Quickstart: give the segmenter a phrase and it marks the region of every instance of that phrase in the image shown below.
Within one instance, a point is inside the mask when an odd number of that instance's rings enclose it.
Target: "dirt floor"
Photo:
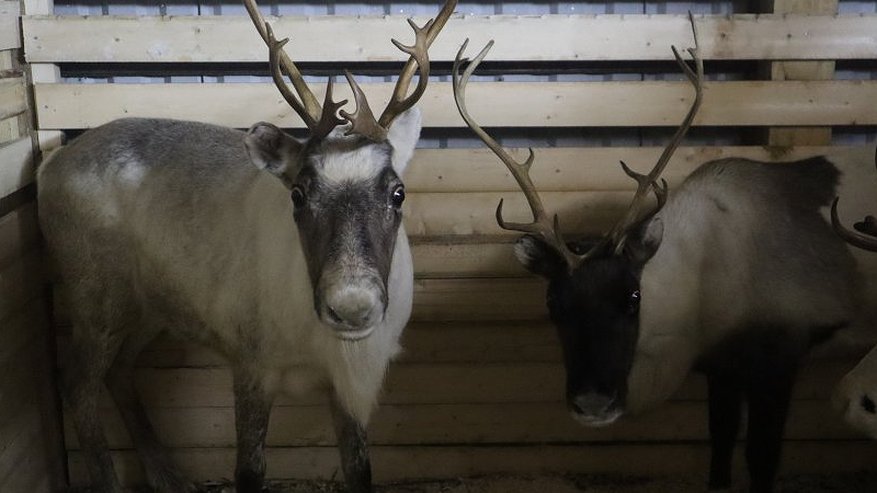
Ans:
[[[573,476],[499,477],[460,478],[455,480],[410,482],[378,486],[375,493],[576,493],[580,492],[605,493],[633,492],[640,493],[704,493],[706,489],[703,478],[657,478],[601,475]],[[853,474],[811,475],[800,475],[780,478],[777,485],[777,493],[813,493],[832,492],[855,493],[877,493],[877,471]],[[331,482],[287,482],[271,484],[270,493],[343,493],[339,484]],[[233,489],[228,484],[204,484],[206,493],[233,493]],[[728,493],[742,493],[746,491],[745,485],[741,484]]]

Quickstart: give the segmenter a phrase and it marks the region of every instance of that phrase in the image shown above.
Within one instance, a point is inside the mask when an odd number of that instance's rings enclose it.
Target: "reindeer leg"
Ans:
[[[235,417],[237,440],[237,457],[235,477],[236,489],[237,493],[257,493],[263,491],[266,468],[265,453],[265,443],[272,400],[266,391],[261,376],[239,366],[234,370]]]
[[[709,429],[711,445],[711,461],[709,483],[709,490],[730,488],[732,483],[731,469],[733,453],[740,422],[742,401],[742,390],[739,378],[725,374],[719,371],[707,372],[709,407]]]
[[[184,477],[170,459],[169,455],[158,439],[135,389],[133,377],[135,360],[142,350],[153,338],[157,331],[133,331],[128,339],[124,342],[106,378],[106,383],[123,419],[143,465],[148,484],[158,493],[178,493],[194,491],[194,485]]]
[[[752,361],[753,365],[746,391],[749,406],[746,451],[747,463],[751,480],[750,489],[752,493],[769,493],[773,491],[773,485],[779,466],[784,428],[790,404],[792,389],[795,381],[800,352],[795,351],[792,342],[780,340],[767,342]]]
[[[371,467],[367,442],[367,434],[362,425],[346,411],[332,391],[331,406],[334,425],[346,485],[349,493],[372,493]]]
[[[102,390],[102,379],[109,365],[105,352],[74,336],[66,358],[66,364],[61,376],[61,393],[62,399],[76,430],[84,461],[92,483],[92,490],[96,493],[120,493],[122,489],[115,473],[107,442],[99,417],[98,407],[99,397]]]

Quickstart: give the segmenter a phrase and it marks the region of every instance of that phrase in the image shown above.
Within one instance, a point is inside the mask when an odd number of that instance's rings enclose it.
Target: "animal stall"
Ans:
[[[57,491],[64,483],[64,456],[58,400],[54,388],[54,343],[50,326],[51,297],[45,288],[33,182],[36,142],[26,67],[22,63],[19,1],[1,1],[0,6],[0,488],[4,491]]]
[[[585,428],[570,418],[564,399],[564,367],[556,333],[547,317],[544,282],[527,273],[513,254],[517,234],[499,228],[494,211],[501,198],[507,220],[529,220],[529,207],[511,175],[469,130],[455,107],[450,74],[455,54],[466,38],[474,48],[495,39],[495,47],[468,84],[468,112],[519,159],[533,145],[538,156],[530,174],[545,204],[571,237],[594,238],[609,230],[625,210],[637,186],[616,163],[623,160],[640,173],[650,169],[691,104],[693,94],[669,48],[693,45],[686,11],[693,11],[706,72],[703,103],[685,140],[663,172],[671,191],[703,161],[732,156],[780,162],[824,154],[841,169],[841,216],[846,225],[876,209],[874,147],[877,124],[877,8],[873,2],[780,0],[765,2],[718,1],[682,2],[461,2],[430,50],[433,74],[420,106],[424,127],[417,150],[403,178],[408,192],[403,211],[414,262],[413,315],[402,337],[403,352],[388,370],[380,403],[367,428],[375,483],[491,476],[609,475],[633,491],[644,484],[626,477],[683,477],[696,492],[704,487],[710,463],[705,380],[694,372],[662,406],[602,428]],[[18,1],[0,1],[0,358],[0,491],[56,491],[61,484],[82,485],[88,482],[78,439],[56,396],[51,361],[70,342],[70,308],[63,303],[65,286],[45,263],[36,222],[33,157],[113,119],[135,116],[193,120],[244,129],[264,120],[304,137],[304,125],[279,94],[268,73],[268,52],[241,4],[227,0],[154,2],[28,0]],[[336,99],[354,99],[339,77],[351,69],[375,108],[387,103],[404,56],[388,40],[410,43],[409,15],[421,23],[435,14],[441,2],[299,2],[261,1],[266,16],[321,100],[327,77],[336,77]],[[140,355],[135,379],[155,430],[184,472],[195,481],[221,482],[235,471],[235,434],[231,371],[222,356],[198,344],[161,337]],[[847,426],[829,401],[835,386],[876,341],[875,311],[810,356],[800,371],[785,432],[781,477],[822,474],[821,479],[856,473],[864,492],[877,486],[877,444]],[[320,480],[341,478],[335,435],[324,391],[275,400],[267,435],[267,476],[273,480]],[[142,483],[143,473],[126,430],[108,394],[99,405],[117,474],[127,486]],[[862,269],[877,281],[877,257],[855,252]],[[735,484],[746,484],[742,446],[736,447]],[[863,286],[866,298],[877,301],[877,283]],[[534,480],[532,491],[556,489]],[[514,491],[507,483],[489,491]]]

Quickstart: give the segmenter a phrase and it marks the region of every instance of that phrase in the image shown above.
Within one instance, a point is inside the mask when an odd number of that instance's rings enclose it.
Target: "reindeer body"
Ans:
[[[722,353],[723,345],[736,341],[758,339],[758,331],[770,331],[785,344],[802,352],[854,318],[859,296],[855,261],[844,244],[836,239],[819,209],[831,201],[838,173],[832,164],[820,157],[794,163],[768,164],[737,158],[730,158],[702,164],[671,196],[654,218],[663,224],[663,238],[655,254],[642,268],[640,289],[642,293],[637,350],[630,379],[629,409],[668,399],[694,365],[707,367],[728,355]]]
[[[164,456],[130,385],[136,355],[160,332],[205,343],[228,357],[234,374],[238,436],[238,491],[258,491],[264,474],[264,440],[271,401],[278,392],[296,393],[317,385],[330,386],[346,473],[349,463],[359,463],[351,488],[357,491],[371,490],[363,429],[374,406],[389,360],[398,352],[398,338],[410,315],[413,283],[411,257],[399,210],[388,204],[378,177],[402,172],[419,134],[419,113],[411,112],[392,127],[389,146],[334,134],[318,143],[308,143],[294,159],[320,188],[336,194],[312,213],[321,225],[305,239],[285,182],[297,177],[256,169],[252,134],[194,122],[140,119],[119,120],[85,133],[41,166],[38,177],[41,225],[60,274],[67,287],[74,334],[67,350],[62,392],[79,432],[92,478],[101,491],[118,489],[97,417],[96,401],[104,378],[125,419],[155,489],[180,493],[189,487]],[[377,277],[381,261],[354,250],[361,243],[379,257],[382,244],[390,245],[382,308],[366,337],[348,337],[348,326],[327,317],[320,298],[338,298],[331,289],[367,291],[358,278]],[[383,233],[369,231],[369,210],[381,221],[390,216],[386,229],[391,239],[369,238]],[[314,244],[324,229],[338,237]],[[268,148],[267,155],[281,155],[283,145]],[[377,206],[366,198],[376,186]],[[288,139],[269,129],[269,139]]]

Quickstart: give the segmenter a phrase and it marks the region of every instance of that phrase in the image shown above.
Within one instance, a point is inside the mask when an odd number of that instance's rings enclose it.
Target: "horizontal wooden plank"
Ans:
[[[0,146],[0,197],[4,197],[34,182],[34,173],[32,143],[31,138],[25,137]]]
[[[382,405],[439,404],[482,404],[551,402],[561,404],[564,398],[565,373],[560,361],[548,363],[521,362],[517,363],[428,364],[393,364],[388,373],[381,399]],[[155,408],[231,407],[233,403],[230,369],[226,368],[171,368],[165,369],[143,368],[137,370],[135,377],[137,387],[146,405]],[[836,382],[856,364],[855,360],[841,360],[818,360],[810,362],[801,372],[794,393],[795,400],[827,400]],[[678,401],[705,400],[705,382],[701,375],[693,374],[682,384],[671,400]],[[324,390],[313,390],[293,396],[280,396],[275,403],[279,406],[305,406],[325,403],[326,397]],[[105,395],[102,406],[108,408],[114,406]]]
[[[375,481],[382,482],[430,478],[454,478],[490,474],[532,475],[537,474],[612,474],[665,476],[683,474],[705,475],[709,464],[709,453],[707,443],[661,445],[621,444],[582,446],[543,445],[533,446],[445,446],[425,447],[377,446],[369,448]],[[877,469],[877,442],[857,441],[817,442],[809,441],[791,441],[784,445],[781,473],[829,473],[852,472]],[[304,447],[300,448],[269,448],[267,452],[269,478],[327,479],[340,477],[338,453],[334,447]],[[234,450],[229,448],[193,448],[173,451],[174,459],[191,478],[202,480],[231,477],[234,469]],[[142,481],[142,471],[132,451],[114,452],[116,469],[125,484],[132,484]],[[81,455],[76,452],[70,454],[70,471],[72,484],[82,484],[86,477]],[[734,462],[736,473],[743,477],[743,450],[739,450]]]
[[[266,62],[268,53],[247,16],[197,17],[48,16],[24,18],[26,54],[29,62]],[[489,59],[509,61],[672,60],[670,45],[689,46],[692,42],[686,15],[625,15],[465,15],[453,16],[429,52],[433,61],[451,61],[463,39],[469,37],[473,47],[480,47],[490,39],[497,40]],[[834,59],[873,58],[877,50],[873,15],[818,16],[798,15],[745,15],[696,17],[704,59],[738,60],[757,59]],[[401,61],[404,56],[389,43],[391,37],[407,42],[412,36],[402,16],[329,16],[309,17],[288,16],[268,19],[279,37],[291,36],[287,50],[295,61]]]
[[[503,230],[498,226],[495,216],[496,207],[500,200],[504,201],[504,218],[510,221],[532,221],[532,216],[524,195],[519,192],[485,192],[456,194],[436,193],[409,194],[405,202],[403,219],[406,231],[411,237],[482,236],[507,236],[518,237],[519,233]],[[547,209],[559,215],[563,233],[597,236],[609,230],[628,207],[634,192],[596,191],[580,191],[576,192],[540,192],[541,199]]]
[[[39,242],[39,231],[37,217],[36,204],[32,202],[20,207],[0,218],[0,268],[9,264],[21,257],[25,253],[35,248]]]
[[[0,50],[6,50],[20,48],[22,44],[19,19],[20,11],[20,1],[12,1],[4,0],[0,2]]]
[[[23,113],[26,109],[26,96],[24,79],[20,77],[14,77],[0,79],[0,120],[2,120]]]
[[[232,83],[228,84],[35,84],[38,118],[42,129],[90,128],[124,116],[160,117],[205,121],[244,129],[259,121],[267,121],[286,127],[301,127],[302,123],[280,96],[273,84]],[[685,82],[652,81],[622,82],[473,82],[468,89],[469,112],[484,126],[544,127],[591,126],[675,126],[682,120],[692,97],[691,87]],[[877,99],[877,81],[745,81],[709,82],[704,85],[704,101],[694,125],[726,126],[835,125],[865,125],[877,123],[877,109],[870,103]],[[420,103],[426,127],[463,127],[464,123],[454,105],[450,83],[431,84]],[[384,107],[394,86],[389,83],[361,84],[373,107]],[[338,98],[349,98],[349,89],[338,84]],[[321,88],[314,93],[322,99]]]
[[[570,417],[565,405],[556,403],[476,404],[440,404],[379,407],[368,427],[369,443],[375,445],[480,444],[513,444],[613,442],[656,442],[708,440],[707,404],[703,402],[673,402],[642,415],[623,418],[612,426],[596,428],[582,426]],[[176,448],[207,447],[233,447],[235,443],[234,408],[152,408],[147,412],[164,446]],[[336,439],[328,406],[278,406],[272,409],[267,439],[268,447],[335,445]],[[786,440],[851,439],[864,438],[845,425],[828,401],[797,401],[792,405],[785,435]],[[103,419],[110,448],[131,449],[132,445],[121,417],[115,412],[104,412]],[[79,450],[78,438],[69,420],[64,426],[68,450]]]
[[[535,149],[536,161],[530,171],[530,176],[539,192],[624,191],[635,191],[635,182],[626,175],[618,163],[622,159],[633,169],[640,172],[648,172],[663,151],[663,147],[543,147]],[[489,149],[480,148],[418,148],[403,176],[408,193],[520,192],[520,188],[502,163]],[[824,154],[843,171],[860,168],[873,160],[874,148],[869,145],[850,146],[800,146],[789,148],[755,146],[684,146],[677,149],[662,175],[672,189],[701,164],[711,160],[734,157],[766,161],[791,161]],[[520,159],[527,157],[527,149],[507,148],[508,153]]]
[[[658,147],[544,147],[535,149],[536,160],[529,174],[539,192],[586,191],[627,191],[635,189],[635,184],[621,169],[618,161],[623,160],[636,171],[646,172],[655,164],[663,149]],[[490,150],[483,148],[447,148],[443,149],[417,149],[404,175],[407,192],[436,192],[451,193],[497,191],[514,192],[521,190],[506,168]],[[685,146],[677,149],[662,175],[672,189],[702,163],[716,159],[736,157],[766,161],[789,161],[824,154],[842,169],[860,166],[873,158],[873,145],[853,146],[770,148],[759,146]],[[527,149],[509,148],[508,152],[519,160],[527,157]]]

